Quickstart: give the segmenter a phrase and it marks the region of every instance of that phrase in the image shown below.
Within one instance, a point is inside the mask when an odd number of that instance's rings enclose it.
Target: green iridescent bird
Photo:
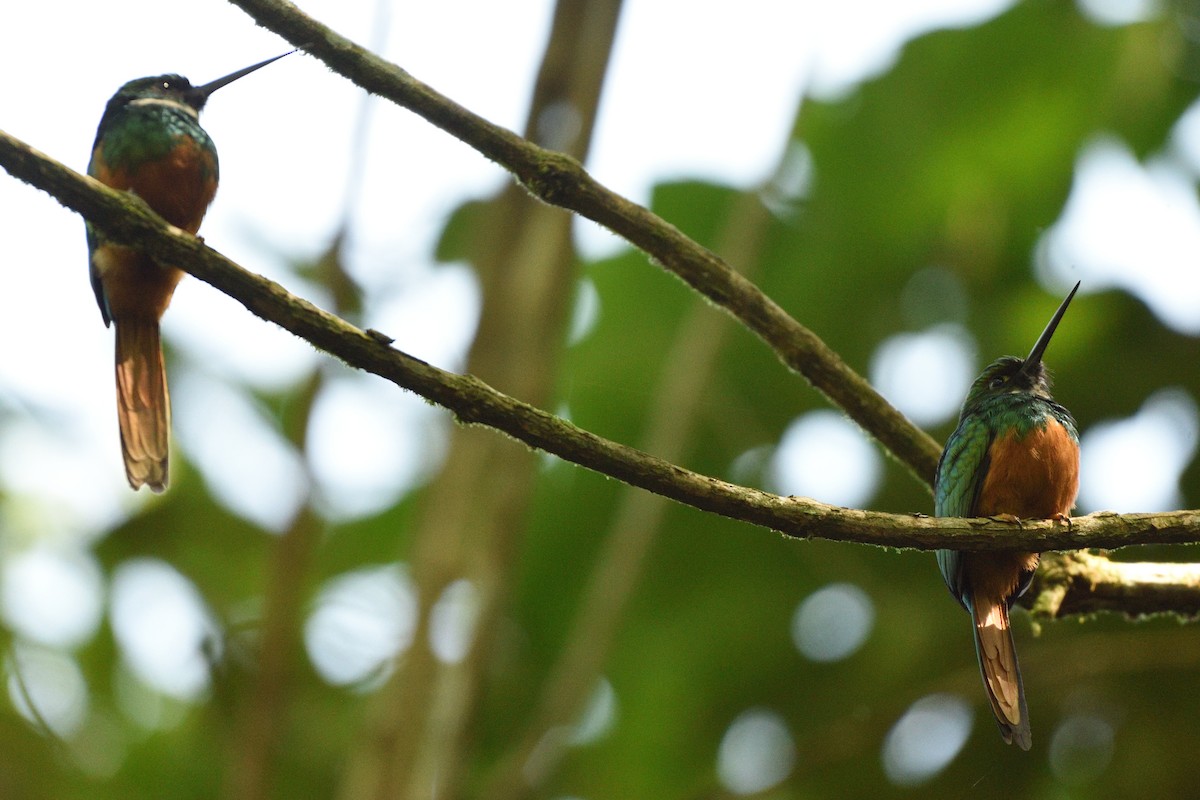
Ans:
[[[199,123],[200,112],[212,92],[284,56],[277,56],[196,88],[184,77],[172,74],[137,79],[124,84],[107,103],[95,140],[87,173],[110,187],[136,194],[169,223],[195,235],[218,186],[218,162],[215,147]],[[128,481],[135,490],[145,484],[158,493],[168,484],[169,398],[160,343],[159,323],[184,272],[171,265],[160,264],[133,247],[117,245],[89,224],[87,230],[91,282],[105,325],[115,324],[117,403],[121,443]]]
[[[1078,492],[1079,452],[1077,427],[1068,409],[1054,401],[1042,357],[1055,330],[1080,284],[1066,297],[1025,359],[1009,356],[996,360],[975,380],[962,407],[959,424],[947,442],[939,462],[935,484],[935,515],[940,516],[1068,520]],[[1009,607],[1028,588],[1039,561],[1039,553],[938,550],[938,566],[950,592],[971,615],[978,661],[992,711],[1005,741],[1028,750],[1032,744],[1024,689],[1009,622]]]

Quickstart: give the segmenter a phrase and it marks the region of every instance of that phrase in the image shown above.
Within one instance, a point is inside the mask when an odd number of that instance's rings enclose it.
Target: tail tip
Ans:
[[[154,494],[162,494],[168,486],[168,476],[167,463],[165,459],[160,462],[126,462],[126,469],[127,479],[132,489],[136,491],[146,485]]]
[[[1001,733],[1004,740],[1007,744],[1014,744],[1024,751],[1029,751],[1032,745],[1030,729],[1028,725],[1023,723],[1014,727],[1001,725]]]

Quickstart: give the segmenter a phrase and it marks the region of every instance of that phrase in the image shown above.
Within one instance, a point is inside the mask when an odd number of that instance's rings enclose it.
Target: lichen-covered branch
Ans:
[[[452,411],[463,422],[488,426],[563,459],[696,508],[794,536],[926,550],[941,548],[1039,551],[1121,547],[1139,544],[1200,542],[1200,511],[1120,515],[1105,512],[1073,519],[1071,526],[1049,521],[1027,521],[1020,527],[998,520],[943,518],[845,509],[802,498],[784,497],[702,475],[638,450],[604,438],[500,392],[472,376],[447,372],[388,346],[383,340],[292,294],[278,284],[241,267],[159,217],[135,197],[111,189],[60,164],[0,130],[0,165],[13,175],[45,191],[92,222],[114,240],[139,247],[162,262],[176,265],[240,302],[255,315],[276,324],[351,365],[380,376]]]
[[[1053,619],[1074,615],[1107,611],[1116,612],[1135,618],[1154,614],[1167,613],[1195,618],[1200,616],[1200,563],[1124,562],[1114,561],[1102,555],[1080,552],[1046,554],[1026,601],[1035,617]]]
[[[528,190],[545,202],[571,210],[614,231],[722,308],[766,342],[786,365],[800,373],[920,478],[931,485],[940,451],[938,444],[895,409],[814,333],[800,324],[758,288],[722,260],[652,212],[599,184],[575,158],[541,147],[469,111],[392,64],[342,36],[284,0],[230,0],[262,26],[272,30],[361,87],[409,109],[509,170]]]

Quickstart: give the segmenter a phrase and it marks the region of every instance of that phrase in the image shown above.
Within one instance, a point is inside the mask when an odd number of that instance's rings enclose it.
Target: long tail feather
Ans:
[[[168,484],[168,451],[170,428],[170,404],[162,355],[158,321],[150,319],[116,319],[116,369],[117,405],[121,439],[127,477],[134,490],[146,484],[155,492],[162,492]]]
[[[1025,751],[1031,748],[1030,728],[1023,684],[1012,636],[1007,603],[992,601],[976,596],[972,603],[976,649],[984,684],[988,694],[991,707],[1004,740],[1009,743],[1015,743]]]

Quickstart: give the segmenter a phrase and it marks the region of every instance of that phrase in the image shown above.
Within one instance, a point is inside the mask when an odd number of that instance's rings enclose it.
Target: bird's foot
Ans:
[[[1072,530],[1072,521],[1069,515],[1061,513],[1057,513],[1049,519],[1057,522],[1066,524],[1068,530]]]
[[[1002,522],[1010,524],[1014,524],[1019,528],[1023,528],[1022,522],[1020,518],[1010,513],[1000,513],[988,517],[988,519],[998,522]]]

